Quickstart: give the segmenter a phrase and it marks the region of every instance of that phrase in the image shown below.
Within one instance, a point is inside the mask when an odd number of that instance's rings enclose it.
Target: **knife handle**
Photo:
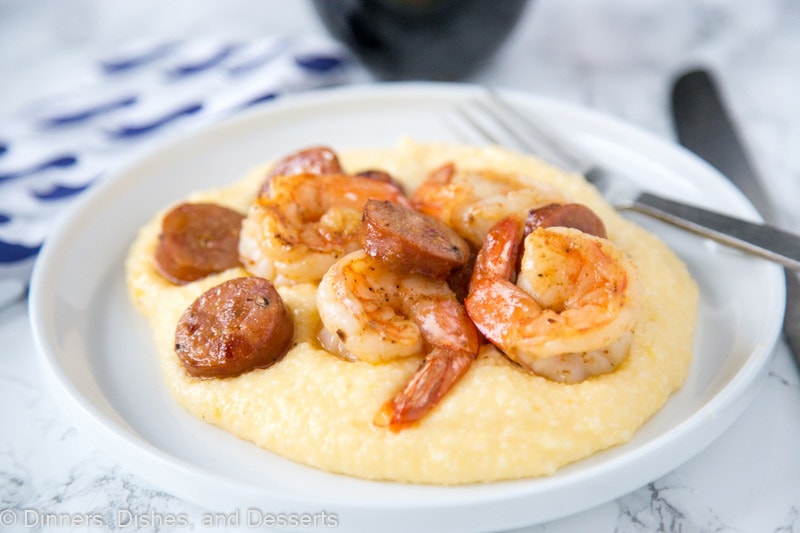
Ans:
[[[643,213],[738,249],[770,260],[795,270],[800,270],[800,236],[790,233],[769,225],[750,222],[672,200],[648,193],[641,193],[626,208]]]
[[[798,364],[800,364],[800,272],[787,269],[785,270],[786,286],[786,305],[783,328],[786,340],[792,353],[795,354]]]

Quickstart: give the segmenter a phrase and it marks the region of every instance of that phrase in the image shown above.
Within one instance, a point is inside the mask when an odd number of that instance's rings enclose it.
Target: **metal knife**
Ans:
[[[672,93],[672,109],[675,128],[679,141],[714,166],[734,183],[748,198],[766,221],[771,224],[778,224],[777,216],[763,188],[763,184],[748,159],[746,151],[727,112],[722,98],[710,73],[699,68],[683,74],[675,82]],[[796,361],[800,364],[800,274],[785,268],[787,297],[783,328],[787,343]]]

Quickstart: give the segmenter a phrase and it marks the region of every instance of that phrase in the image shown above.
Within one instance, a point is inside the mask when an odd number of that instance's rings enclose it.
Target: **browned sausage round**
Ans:
[[[344,173],[336,153],[328,147],[322,146],[315,146],[294,153],[284,157],[273,165],[259,191],[259,196],[268,193],[271,180],[274,176],[287,175],[312,174],[318,175],[325,174],[339,174]]]
[[[155,253],[154,262],[156,268],[162,276],[176,284],[185,284],[238,265],[239,261],[238,248],[239,236],[243,215],[231,209],[214,204],[204,203],[183,203],[172,209],[162,220],[162,230]]]
[[[463,302],[469,291],[469,285],[475,265],[476,254],[473,251],[467,263],[457,268],[451,273],[447,279],[448,285],[455,295],[459,302]]]
[[[385,171],[381,170],[373,169],[368,169],[358,172],[356,175],[360,177],[366,177],[374,180],[383,182],[391,184],[395,186],[402,191],[404,190],[404,186],[389,173]]]
[[[442,279],[447,278],[451,272],[467,263],[470,257],[470,250],[468,244],[450,228],[437,219],[389,201],[369,200],[363,209],[362,238],[362,246],[367,254],[385,261],[393,268]]]
[[[589,208],[582,204],[569,203],[565,204],[550,204],[540,208],[531,210],[528,214],[525,227],[525,234],[529,233],[538,227],[553,227],[557,226],[574,228],[599,237],[606,238],[607,234],[603,221]]]
[[[198,377],[229,377],[238,375],[256,368],[266,368],[280,360],[289,349],[294,335],[294,324],[291,314],[270,281],[257,277],[243,277],[229,280],[208,290],[195,300],[184,312],[177,325],[175,337],[175,350],[184,367],[190,375]]]
[[[369,169],[358,172],[356,175],[362,177],[364,177],[388,183],[395,183],[394,179],[389,173],[382,170],[372,169]]]

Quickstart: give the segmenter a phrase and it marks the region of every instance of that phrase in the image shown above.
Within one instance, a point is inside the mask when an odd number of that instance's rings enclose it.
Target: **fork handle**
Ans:
[[[800,270],[800,236],[765,224],[754,223],[731,217],[712,211],[678,202],[648,193],[642,193],[625,208],[651,216],[722,243],[776,262],[788,268]]]

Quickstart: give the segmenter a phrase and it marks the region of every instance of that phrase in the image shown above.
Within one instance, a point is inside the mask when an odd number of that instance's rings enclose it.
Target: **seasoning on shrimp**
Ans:
[[[518,274],[516,268],[523,232],[521,222],[512,216],[499,221],[490,231],[478,256],[465,305],[470,316],[480,331],[511,359],[535,373],[559,382],[576,383],[592,376],[610,372],[626,357],[632,338],[632,331],[639,317],[641,296],[636,269],[632,261],[611,242],[573,228],[556,227],[536,229],[525,238],[522,261]]]
[[[475,246],[480,247],[488,230],[501,219],[512,214],[522,217],[531,209],[554,203],[563,203],[565,199],[563,193],[543,183],[532,183],[519,176],[486,168],[477,170],[462,169],[452,162],[435,169],[413,194],[411,198],[413,206],[421,212],[440,219]]]
[[[317,294],[317,305],[324,330],[321,339],[326,349],[351,358],[372,363],[382,363],[424,354],[425,360],[401,392],[381,408],[374,422],[396,431],[418,420],[434,407],[461,377],[477,354],[479,346],[477,330],[445,281],[418,274],[402,272],[360,250],[347,255],[332,266],[320,282]]]
[[[250,272],[273,281],[278,285],[291,283],[318,282],[335,261],[360,246],[361,217],[364,204],[371,198],[408,204],[401,189],[394,184],[366,177],[341,174],[300,174],[271,177],[268,193],[261,194],[251,207],[242,225],[238,251],[243,263]]]

